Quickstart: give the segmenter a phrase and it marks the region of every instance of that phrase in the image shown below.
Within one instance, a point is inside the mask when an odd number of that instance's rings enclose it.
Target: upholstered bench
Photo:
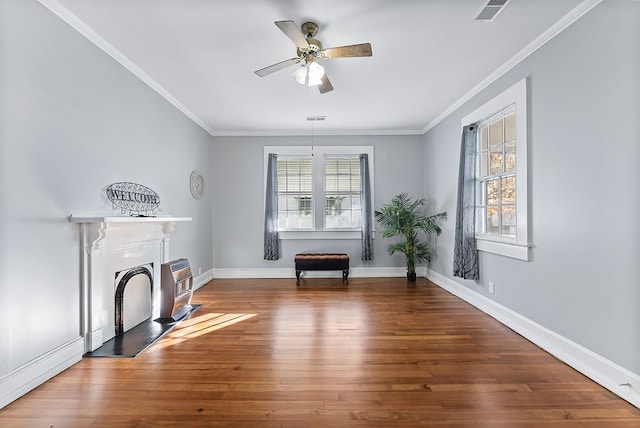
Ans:
[[[302,271],[324,271],[341,270],[343,282],[348,284],[349,262],[349,257],[347,254],[337,253],[300,253],[295,255],[296,286],[300,284],[300,275]]]

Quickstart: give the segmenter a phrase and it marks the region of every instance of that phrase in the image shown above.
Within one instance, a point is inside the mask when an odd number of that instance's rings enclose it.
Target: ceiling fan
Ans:
[[[299,83],[311,86],[318,86],[321,95],[330,91],[334,88],[324,72],[324,68],[315,61],[319,59],[353,57],[369,57],[373,55],[370,43],[357,44],[323,49],[322,44],[314,38],[318,31],[318,25],[313,22],[305,22],[299,29],[296,23],[290,20],[276,21],[275,25],[287,35],[297,47],[297,56],[255,71],[258,76],[262,77],[295,64],[302,63],[300,67],[294,73],[295,80]]]

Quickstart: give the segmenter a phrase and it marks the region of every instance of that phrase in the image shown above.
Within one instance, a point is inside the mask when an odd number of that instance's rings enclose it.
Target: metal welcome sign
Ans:
[[[156,210],[161,211],[160,205],[160,199],[157,193],[151,189],[143,185],[129,182],[118,182],[108,186],[105,191],[107,199],[111,202],[114,210],[120,209],[123,214],[128,213],[132,216],[137,216],[144,217],[156,215]]]

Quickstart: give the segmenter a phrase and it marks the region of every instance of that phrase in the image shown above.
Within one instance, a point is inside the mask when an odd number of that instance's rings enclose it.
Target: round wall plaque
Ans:
[[[189,182],[191,194],[196,199],[202,198],[205,192],[205,181],[203,175],[199,171],[195,170],[191,173]]]

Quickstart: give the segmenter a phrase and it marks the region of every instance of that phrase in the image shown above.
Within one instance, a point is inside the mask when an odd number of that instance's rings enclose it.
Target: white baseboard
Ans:
[[[292,268],[231,268],[229,269],[214,269],[215,278],[231,279],[236,278],[295,278],[295,270]],[[387,268],[369,267],[355,267],[349,269],[349,278],[368,277],[404,277],[406,274],[406,267],[391,267]],[[342,271],[304,271],[301,277],[314,278],[342,278]],[[416,270],[418,276],[425,276],[426,269],[418,267]]]
[[[636,407],[640,408],[640,375],[635,373],[552,331],[476,292],[434,271],[426,270],[426,277],[437,285],[469,303],[513,330],[565,363],[609,390]]]
[[[206,284],[214,278],[214,274],[213,269],[211,269],[198,276],[194,277],[193,286],[193,291],[194,291],[200,288]]]
[[[80,337],[64,344],[0,377],[0,409],[12,402],[20,397],[81,360],[84,352],[84,340]]]
[[[524,337],[633,405],[640,408],[640,376],[564,337],[483,296],[436,272],[420,267],[417,273],[484,312]],[[23,365],[0,377],[0,409],[81,360],[84,352],[84,340],[79,337]],[[295,278],[295,272],[291,269],[220,269],[208,271],[194,279],[194,290],[201,287],[215,277],[222,278]],[[353,277],[402,277],[406,272],[404,268],[352,268],[349,275]],[[331,277],[332,272],[312,272],[327,277]],[[341,277],[339,271],[335,277]]]
[[[0,377],[0,409],[17,399],[25,394],[81,360],[84,353],[84,340],[79,337],[23,365]],[[213,270],[210,270],[194,278],[193,287],[195,291],[213,279]]]

